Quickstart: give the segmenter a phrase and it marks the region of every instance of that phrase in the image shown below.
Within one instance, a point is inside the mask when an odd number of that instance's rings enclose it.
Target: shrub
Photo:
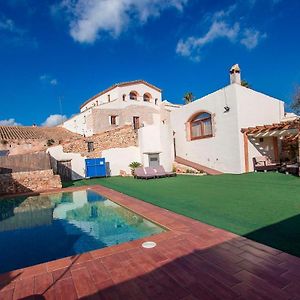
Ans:
[[[129,167],[131,168],[131,172],[133,176],[134,174],[134,170],[137,168],[142,166],[142,164],[138,162],[134,162],[136,161],[132,162],[129,164]]]
[[[49,139],[48,141],[47,139],[47,145],[48,147],[52,146],[55,142],[53,139]]]
[[[186,173],[192,174],[195,174],[196,172],[192,169],[188,169],[187,168]]]

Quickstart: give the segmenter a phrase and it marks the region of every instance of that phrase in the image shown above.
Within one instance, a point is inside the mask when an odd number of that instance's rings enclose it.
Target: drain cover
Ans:
[[[142,245],[143,248],[149,248],[147,249],[152,248],[156,247],[156,243],[151,241],[146,241],[148,242],[144,242]]]

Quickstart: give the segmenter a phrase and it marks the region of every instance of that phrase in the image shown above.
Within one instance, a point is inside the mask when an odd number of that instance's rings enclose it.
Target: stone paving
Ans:
[[[188,300],[199,299],[203,300],[210,299],[270,299],[300,299],[300,259],[283,252],[200,222],[174,213],[101,186],[93,186],[91,188],[114,201],[168,228],[169,231],[147,238],[45,263],[0,275],[0,299],[139,299],[175,299]],[[157,245],[154,249],[145,249],[140,246],[146,240],[156,241]],[[83,189],[77,188],[65,189],[65,191]]]

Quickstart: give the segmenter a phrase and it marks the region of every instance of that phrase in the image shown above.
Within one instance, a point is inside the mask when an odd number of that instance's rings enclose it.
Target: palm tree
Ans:
[[[188,92],[184,95],[183,99],[185,103],[186,104],[191,103],[194,99],[195,98],[192,92]]]
[[[247,88],[251,88],[251,86],[246,80],[242,80],[241,83],[241,85]]]

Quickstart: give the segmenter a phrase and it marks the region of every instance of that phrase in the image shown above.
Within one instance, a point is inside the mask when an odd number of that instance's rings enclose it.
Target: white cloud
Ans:
[[[49,127],[53,127],[61,124],[67,119],[66,115],[54,114],[55,115],[51,115],[40,125],[42,126]]]
[[[0,30],[12,32],[15,32],[17,29],[14,23],[11,19],[5,18],[7,17],[2,16],[0,19]]]
[[[8,119],[0,120],[0,126],[20,126],[23,125],[17,122],[16,121],[14,118],[12,118]]]
[[[213,13],[206,20],[211,19],[211,24],[207,32],[202,36],[192,36],[179,40],[176,47],[176,53],[181,56],[186,57],[197,62],[201,60],[202,49],[208,44],[212,43],[218,39],[225,39],[232,43],[236,43],[238,42],[250,50],[254,49],[267,35],[253,28],[245,28],[245,22],[242,17],[235,21],[233,15],[240,8],[236,3],[226,9]]]
[[[243,36],[241,40],[240,39],[240,43],[250,50],[255,48],[261,40],[267,37],[268,36],[264,33],[259,32],[258,30],[252,29],[245,29],[243,33]]]
[[[57,79],[52,79],[51,81],[50,79],[50,84],[53,85],[57,85],[58,83]]]
[[[210,27],[208,31],[204,36],[200,37],[190,37],[185,40],[180,40],[177,45],[176,49],[176,53],[182,56],[188,57],[193,60],[198,61],[201,59],[200,52],[203,47],[208,44],[211,43],[217,39],[221,38],[225,38],[233,42],[236,38],[239,32],[240,28],[239,22],[232,25],[230,25],[224,21],[215,20]]]
[[[40,80],[45,83],[49,84],[53,86],[56,86],[58,84],[58,80],[57,79],[52,77],[52,76],[45,74],[44,74],[40,76]]]
[[[82,43],[93,43],[104,33],[108,33],[114,37],[119,36],[129,25],[140,25],[145,23],[152,17],[156,17],[160,16],[161,12],[167,9],[174,8],[180,11],[189,0],[87,0],[63,0],[60,5],[60,9],[66,10],[70,18],[70,34],[75,41]],[[52,11],[57,12],[57,9],[52,9]]]
[[[26,34],[26,30],[23,29],[16,25],[14,21],[11,19],[2,14],[0,14],[0,31],[5,32],[11,35],[21,36],[25,36]]]
[[[25,47],[23,46],[28,46],[31,48],[37,48],[38,46],[36,39],[30,36],[27,30],[19,26],[17,26],[13,20],[0,13],[0,43],[13,46],[19,46]]]

